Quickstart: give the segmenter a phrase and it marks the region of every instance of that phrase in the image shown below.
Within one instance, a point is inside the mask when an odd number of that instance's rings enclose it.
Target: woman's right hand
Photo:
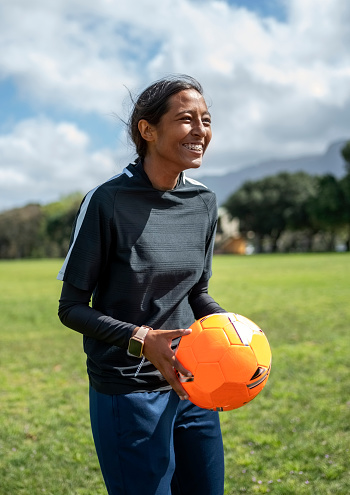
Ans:
[[[148,360],[156,367],[182,400],[188,399],[187,393],[182,386],[177,376],[176,370],[177,371],[186,377],[193,377],[192,373],[183,366],[178,360],[175,353],[171,347],[173,339],[187,335],[191,333],[192,329],[187,329],[165,330],[159,329],[157,330],[149,330],[144,341],[143,354],[147,360]]]

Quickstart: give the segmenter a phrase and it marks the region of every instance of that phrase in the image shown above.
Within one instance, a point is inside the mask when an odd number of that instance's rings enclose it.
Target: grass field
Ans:
[[[350,255],[346,253],[333,254],[234,256],[215,256],[210,292],[223,307],[249,317],[264,329],[270,341],[273,357],[271,375],[265,388],[254,401],[240,409],[221,414],[226,458],[225,495],[266,493],[281,494],[349,495],[350,491],[349,461],[350,457],[350,368],[349,364],[350,324]],[[89,426],[85,358],[81,346],[81,336],[63,327],[57,319],[57,303],[61,284],[54,279],[62,260],[0,261],[0,495],[106,495],[96,458]]]

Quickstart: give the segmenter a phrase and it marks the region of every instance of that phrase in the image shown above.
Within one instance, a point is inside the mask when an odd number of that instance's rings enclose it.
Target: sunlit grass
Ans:
[[[250,317],[264,329],[269,339],[273,354],[272,371],[267,385],[256,399],[243,408],[221,415],[226,454],[226,493],[274,493],[283,495],[304,493],[321,494],[350,494],[350,480],[348,464],[350,441],[349,429],[350,421],[350,378],[348,357],[350,316],[350,257],[346,254],[234,257],[216,257],[214,263],[214,275],[210,293],[226,308]]]
[[[226,309],[243,314],[259,324],[268,335],[273,355],[272,371],[266,386],[258,397],[242,408],[221,414],[226,457],[226,495],[245,493],[304,494],[350,494],[350,481],[348,464],[350,439],[349,429],[350,421],[349,327],[350,321],[350,255],[344,254],[266,255],[246,257],[225,256],[215,257],[210,292]],[[85,363],[81,336],[63,327],[57,319],[57,303],[61,284],[54,279],[62,260],[0,262],[1,283],[0,304],[0,495],[36,495],[42,493],[56,495],[106,495],[95,453],[89,425]]]

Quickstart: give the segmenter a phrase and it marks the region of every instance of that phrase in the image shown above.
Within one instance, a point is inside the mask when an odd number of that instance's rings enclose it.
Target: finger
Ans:
[[[155,356],[153,356],[148,352],[144,352],[144,356],[158,369],[165,379],[174,390],[179,396],[181,400],[188,399],[188,396],[186,392],[178,379],[174,366],[176,360],[174,352],[166,345],[166,353],[161,356],[157,352]],[[169,355],[166,358],[165,355]]]
[[[172,371],[163,375],[165,379],[166,379],[173,389],[177,394],[181,400],[188,400],[188,395],[184,388],[182,386],[174,369],[172,369]]]
[[[166,330],[161,330],[166,337],[172,340],[176,338],[188,335],[192,332],[192,331],[191,327],[186,329]]]
[[[189,378],[193,378],[193,374],[190,369],[185,368],[179,360],[178,360],[175,355],[174,363],[174,367],[179,373],[185,377]]]

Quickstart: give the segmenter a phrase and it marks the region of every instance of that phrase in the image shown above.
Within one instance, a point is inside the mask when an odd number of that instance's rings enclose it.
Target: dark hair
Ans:
[[[141,119],[145,119],[150,125],[157,125],[164,114],[168,111],[169,105],[169,98],[178,92],[189,89],[193,89],[202,95],[203,91],[202,87],[198,81],[187,75],[175,75],[163,78],[153,83],[142,92],[138,97],[136,101],[128,123],[128,129],[129,135],[135,146],[138,156],[144,160],[147,150],[147,142],[142,137],[138,128],[138,124]]]

